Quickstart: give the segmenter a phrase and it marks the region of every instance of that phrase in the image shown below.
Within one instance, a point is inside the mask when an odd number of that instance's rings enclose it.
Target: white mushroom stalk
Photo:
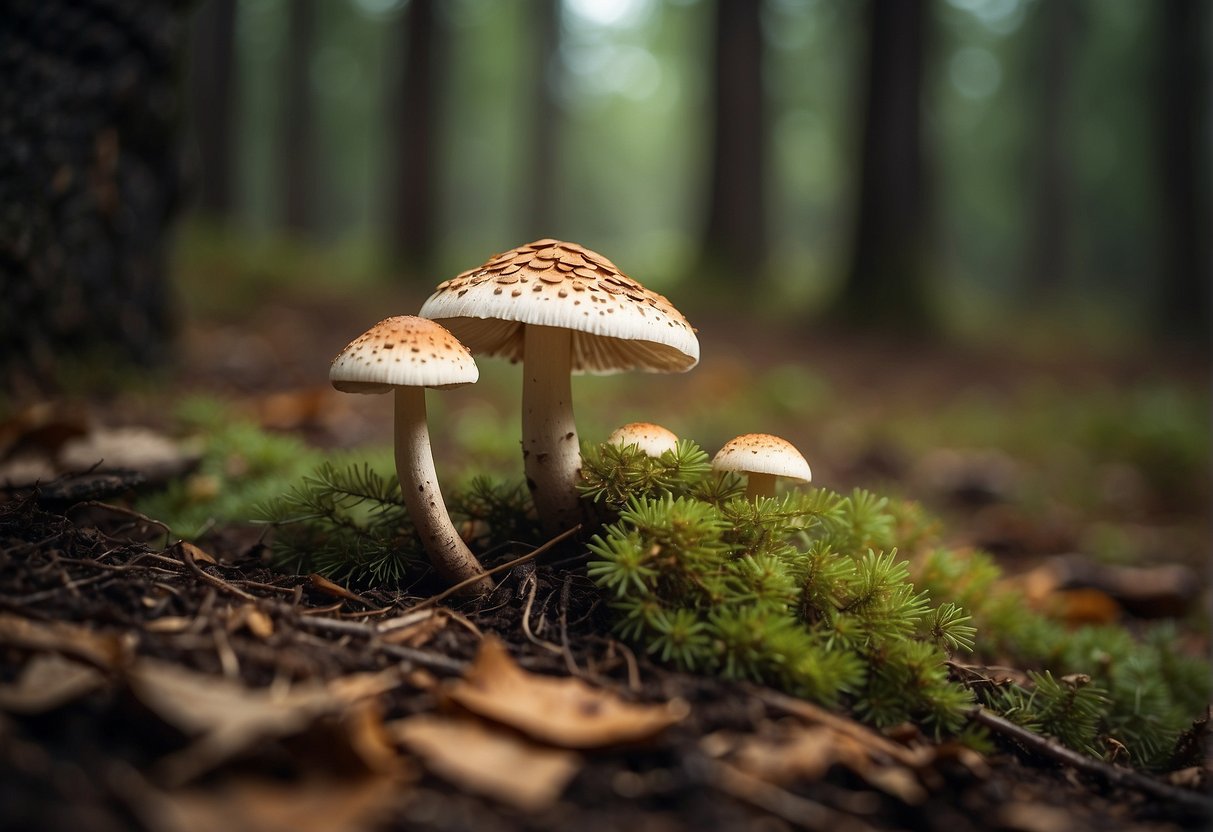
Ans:
[[[568,329],[528,324],[525,328],[524,341],[522,412],[522,438],[525,475],[537,510],[549,531],[564,530],[580,522],[580,502],[576,487],[580,478],[581,461],[572,405],[571,382],[571,333]]]
[[[791,443],[779,437],[767,434],[747,434],[736,437],[725,444],[711,461],[712,469],[719,473],[730,472],[747,474],[746,497],[752,500],[760,497],[769,498],[775,496],[778,477],[806,483],[812,480],[810,465]]]
[[[394,390],[394,448],[397,473],[405,505],[435,571],[452,585],[471,580],[468,592],[482,594],[490,590],[493,583],[455,529],[443,501],[431,451],[424,387],[453,387],[477,381],[478,371],[468,350],[440,325],[414,316],[399,316],[383,320],[347,346],[334,360],[329,374],[333,387],[344,392],[374,394]]]
[[[477,355],[498,356],[523,363],[522,419],[524,466],[535,503],[546,530],[553,535],[581,521],[581,505],[576,491],[581,465],[568,376],[572,373],[606,374],[634,370],[653,372],[684,372],[699,362],[699,346],[692,327],[667,299],[644,288],[599,254],[572,243],[544,239],[494,256],[484,265],[442,283],[421,308],[421,315],[441,322]]]

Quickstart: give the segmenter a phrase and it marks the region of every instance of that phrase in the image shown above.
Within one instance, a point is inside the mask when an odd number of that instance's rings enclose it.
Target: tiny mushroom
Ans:
[[[437,322],[414,316],[397,316],[384,319],[349,344],[333,361],[328,375],[334,387],[341,392],[372,394],[394,391],[394,428],[396,468],[407,511],[418,531],[435,570],[451,584],[469,580],[483,573],[483,568],[455,530],[442,499],[430,447],[426,412],[425,387],[450,388],[476,382],[479,372],[468,349]],[[487,576],[471,585],[471,591],[485,593],[493,587]]]
[[[483,265],[440,284],[418,313],[443,323],[476,354],[523,361],[522,423],[524,464],[527,480],[545,529],[554,534],[580,521],[580,503],[576,490],[581,462],[571,400],[571,373],[607,374],[625,371],[684,372],[699,361],[699,345],[693,328],[665,297],[646,289],[601,255],[572,243],[544,239],[495,255]]]
[[[674,451],[677,447],[678,438],[674,433],[659,425],[643,422],[634,422],[623,425],[611,433],[607,440],[608,444],[624,447],[631,445],[637,446],[641,452],[651,457],[660,457],[665,451]]]
[[[812,477],[809,464],[793,445],[782,438],[767,434],[746,434],[734,438],[725,444],[711,461],[712,469],[718,472],[744,473],[748,475],[747,497],[752,498],[757,496],[774,497],[777,477],[783,477],[802,482],[810,482]]]

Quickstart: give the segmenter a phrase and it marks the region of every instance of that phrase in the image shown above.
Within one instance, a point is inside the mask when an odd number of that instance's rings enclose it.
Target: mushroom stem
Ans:
[[[571,330],[562,328],[527,324],[524,335],[522,423],[524,467],[529,488],[546,531],[553,535],[580,522],[580,501],[576,488],[580,475],[581,461],[571,399]]]
[[[776,493],[776,483],[777,475],[764,473],[756,473],[750,472],[748,478],[746,496],[750,499],[757,497],[774,497]]]
[[[434,568],[444,580],[455,584],[483,573],[483,568],[458,534],[449,517],[440,490],[432,456],[426,414],[425,389],[421,387],[396,387],[395,395],[394,430],[396,468],[406,508]],[[469,593],[484,594],[493,588],[492,580],[487,577],[470,586]]]

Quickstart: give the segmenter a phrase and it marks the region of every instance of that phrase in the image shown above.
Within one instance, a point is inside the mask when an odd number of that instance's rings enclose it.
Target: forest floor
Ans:
[[[480,603],[434,600],[437,586],[347,587],[266,567],[264,529],[223,516],[201,524],[192,540],[126,501],[127,475],[95,472],[43,488],[0,491],[0,824],[4,829],[293,830],[406,828],[424,830],[942,829],[1077,830],[1202,828],[1209,820],[1208,763],[1155,777],[1158,791],[1111,784],[1002,737],[988,755],[929,741],[910,727],[882,733],[763,688],[671,671],[611,639],[609,615],[574,551],[556,551],[503,572],[497,592]],[[663,423],[711,450],[738,432],[775,431],[796,442],[813,464],[815,481],[842,491],[859,485],[920,500],[942,518],[948,543],[992,550],[1042,607],[1076,624],[1176,619],[1184,636],[1175,649],[1208,654],[1208,368],[1203,357],[915,343],[708,316],[698,319],[704,363],[687,376],[587,379],[574,386],[583,439],[637,418]],[[300,437],[318,455],[391,441],[386,397],[345,397],[326,389],[327,362],[349,340],[390,310],[417,308],[413,298],[389,297],[346,305],[330,297],[278,297],[261,311],[184,322],[178,360],[169,375],[116,392],[93,389],[48,407],[14,408],[0,429],[0,464],[45,462],[56,476],[69,468],[61,452],[72,441],[133,424],[177,439],[181,404],[204,396],[268,431]],[[482,361],[482,384],[434,396],[438,471],[455,479],[484,470],[516,477],[517,369]],[[202,483],[184,451],[168,471],[139,472],[163,484],[185,480],[203,502],[209,489],[236,488],[246,471]]]

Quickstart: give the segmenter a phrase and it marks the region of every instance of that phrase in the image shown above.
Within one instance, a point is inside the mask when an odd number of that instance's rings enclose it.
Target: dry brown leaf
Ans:
[[[0,613],[0,644],[11,646],[33,651],[52,652],[79,659],[97,667],[108,670],[116,668],[126,663],[132,653],[136,640],[133,634],[115,634],[101,633],[76,625],[64,622],[38,622],[8,613]]]
[[[512,727],[534,738],[558,747],[588,749],[636,742],[650,738],[684,718],[689,712],[689,707],[683,699],[651,705],[626,702],[610,691],[592,687],[579,679],[547,677],[529,673],[518,667],[501,641],[490,637],[483,641],[474,663],[464,678],[455,682],[444,691],[449,700],[478,715]]]
[[[316,589],[326,594],[347,600],[365,604],[366,603],[362,597],[348,589],[319,574],[312,574],[308,576],[309,583]]]
[[[182,616],[162,616],[147,623],[143,628],[149,632],[167,634],[178,634],[186,631],[195,623],[196,619]]]
[[[209,564],[213,565],[217,564],[217,560],[212,556],[194,544],[183,540],[174,544],[170,551],[179,558],[184,561],[187,554],[196,562]]]
[[[250,689],[236,682],[187,670],[177,666],[141,660],[129,671],[128,680],[136,696],[162,719],[197,739],[193,744],[163,761],[166,777],[173,782],[183,782],[267,739],[287,736],[300,732],[322,716],[341,713],[353,703],[378,695],[399,685],[402,679],[397,671],[343,677],[326,684],[299,685],[284,692],[267,689]]]
[[[853,736],[826,725],[784,725],[774,736],[743,736],[734,739],[731,749],[726,749],[725,740],[713,735],[710,749],[714,756],[722,756],[731,750],[731,763],[739,770],[780,787],[801,780],[814,781],[820,779],[835,765],[844,766],[870,784],[910,805],[919,805],[928,797],[914,770],[885,758],[876,760],[872,749]]]
[[[581,759],[574,752],[542,746],[515,734],[505,732],[473,719],[459,719],[430,715],[419,715],[387,725],[389,732],[422,761],[428,769],[455,785],[487,796],[524,811],[540,811],[553,805],[567,784],[581,768]]]
[[[345,780],[311,780],[296,784],[244,779],[230,781],[214,789],[194,789],[140,796],[138,808],[148,827],[163,832],[327,832],[334,830],[353,832],[377,828],[377,822],[399,802],[402,796],[399,782],[387,777],[372,776]]]
[[[273,621],[268,614],[253,604],[249,603],[232,610],[227,622],[227,628],[229,632],[235,632],[244,628],[257,638],[264,640],[273,635],[274,629]]]
[[[40,654],[32,657],[23,668],[20,676],[15,682],[0,686],[0,710],[23,714],[38,714],[53,710],[103,686],[107,677],[95,667],[69,659],[57,654]]]

